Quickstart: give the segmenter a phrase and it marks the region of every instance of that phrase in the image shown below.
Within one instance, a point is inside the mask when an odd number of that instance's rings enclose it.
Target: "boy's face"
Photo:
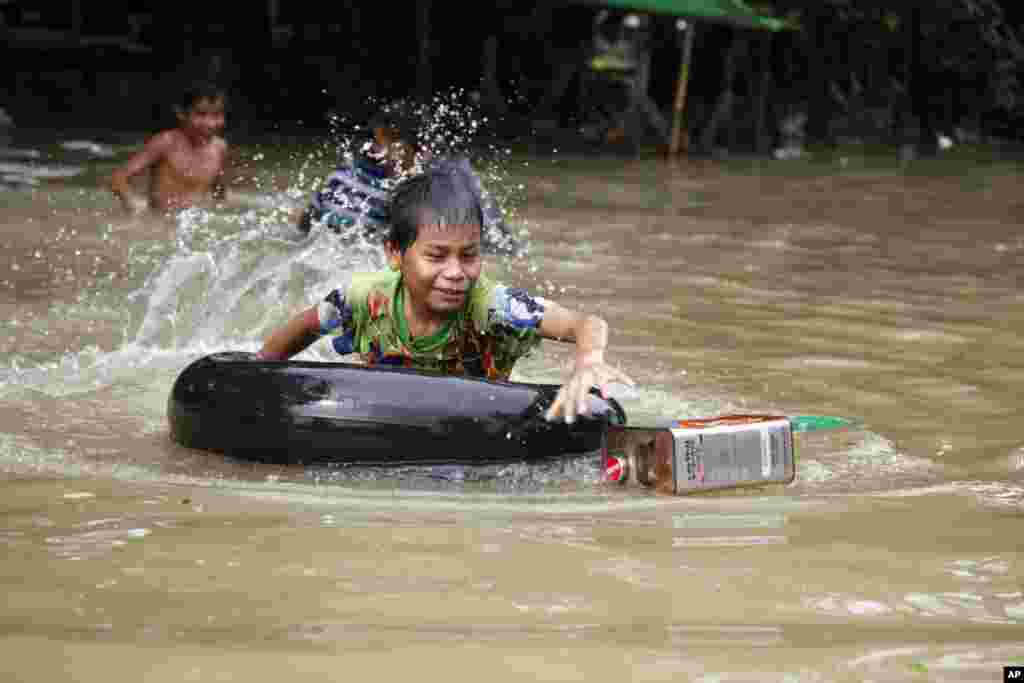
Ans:
[[[464,307],[471,287],[479,277],[482,269],[481,250],[481,226],[477,224],[442,225],[429,224],[420,227],[417,238],[403,255],[398,249],[397,244],[388,242],[385,247],[389,263],[393,268],[401,270],[410,302],[415,309],[426,308],[430,313],[445,316]]]
[[[225,125],[225,104],[223,98],[202,98],[194,102],[187,111],[178,113],[179,123],[186,134],[193,138],[203,141],[208,140],[221,132]]]

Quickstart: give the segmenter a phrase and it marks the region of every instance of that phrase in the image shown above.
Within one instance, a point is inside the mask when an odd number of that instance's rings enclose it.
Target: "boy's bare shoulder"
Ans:
[[[151,141],[164,144],[174,144],[182,141],[186,138],[180,130],[173,128],[161,131],[155,134],[151,137]]]
[[[168,151],[175,147],[180,146],[184,141],[183,135],[177,129],[168,129],[155,134],[147,141],[146,146],[151,149],[162,152]]]

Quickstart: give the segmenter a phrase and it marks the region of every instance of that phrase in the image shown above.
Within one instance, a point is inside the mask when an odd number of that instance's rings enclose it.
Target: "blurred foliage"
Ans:
[[[875,0],[764,0],[776,15],[786,17],[802,30],[806,30],[803,21],[813,12],[823,12],[833,34],[854,34],[868,43],[851,49],[891,46],[899,47],[909,11],[915,7],[921,12],[921,59],[932,73],[945,73],[985,84],[990,105],[995,108],[1024,115],[1024,95],[1021,88],[1020,72],[1024,65],[1024,46],[1017,31],[1007,20],[1003,4],[997,0],[903,0],[899,2]]]

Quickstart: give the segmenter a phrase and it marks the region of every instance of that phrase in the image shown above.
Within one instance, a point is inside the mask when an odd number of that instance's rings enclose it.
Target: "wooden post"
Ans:
[[[678,154],[680,149],[683,145],[683,125],[685,105],[691,59],[697,24],[691,21],[687,27],[682,50],[682,58],[675,96],[673,111],[673,124],[668,157],[675,158]]]

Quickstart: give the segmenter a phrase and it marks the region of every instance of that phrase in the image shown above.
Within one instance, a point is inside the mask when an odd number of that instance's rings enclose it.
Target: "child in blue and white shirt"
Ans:
[[[321,223],[335,232],[345,233],[354,228],[361,228],[364,236],[371,239],[382,239],[390,227],[389,201],[392,191],[398,183],[416,173],[416,161],[420,163],[424,170],[454,165],[465,171],[472,180],[484,211],[484,250],[512,254],[518,251],[519,245],[506,226],[501,210],[487,193],[465,158],[436,158],[417,144],[420,120],[402,109],[392,108],[377,115],[371,122],[372,139],[362,143],[354,153],[351,163],[342,163],[326,180],[326,186],[314,193],[308,206],[299,219],[297,227],[304,233],[308,233],[314,221]]]

